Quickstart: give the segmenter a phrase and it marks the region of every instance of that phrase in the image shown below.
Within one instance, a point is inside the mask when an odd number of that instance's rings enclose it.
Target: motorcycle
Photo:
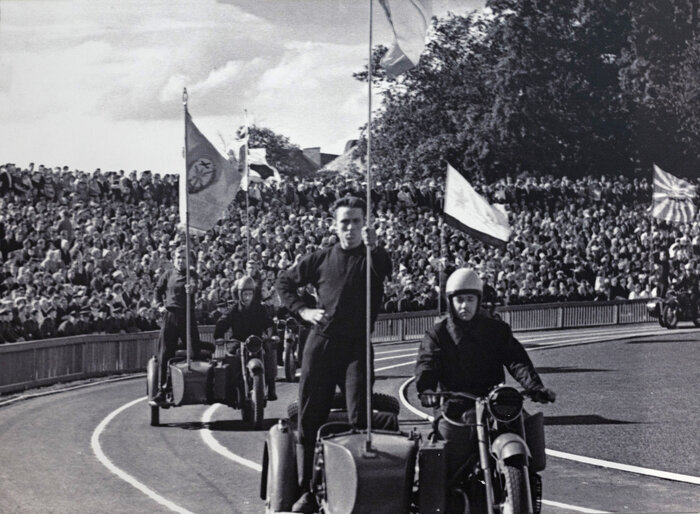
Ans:
[[[205,351],[200,358],[188,360],[185,350],[178,350],[173,358],[168,361],[168,372],[165,402],[155,402],[154,398],[158,390],[158,378],[159,370],[158,357],[154,355],[149,361],[147,367],[147,392],[150,410],[150,424],[157,427],[160,423],[160,409],[185,405],[221,403],[241,411],[243,421],[253,424],[255,429],[261,429],[263,422],[266,403],[264,367],[264,349],[263,342],[258,336],[249,336],[244,343],[235,339],[214,341],[217,347],[215,358]]]
[[[695,327],[700,327],[700,297],[693,302],[692,294],[679,292],[671,288],[663,299],[659,298],[653,299],[647,302],[646,307],[649,314],[653,317],[658,318],[660,326],[675,330],[679,321],[692,321]]]
[[[277,321],[278,333],[282,334],[281,343],[281,350],[280,354],[285,373],[285,377],[288,382],[294,382],[296,379],[296,373],[301,365],[303,350],[303,342],[301,338],[301,331],[302,327],[296,318],[288,317],[284,320]]]
[[[541,412],[525,418],[523,408],[523,393],[509,386],[499,385],[483,397],[457,392],[435,392],[440,401],[439,413],[434,422],[434,429],[422,451],[433,453],[437,462],[419,471],[419,490],[432,490],[429,498],[419,497],[419,512],[485,512],[489,514],[498,512],[519,513],[539,513],[541,509],[542,480],[539,472],[545,469],[544,418]],[[474,424],[462,414],[459,418],[447,413],[450,400],[475,404],[476,433],[478,450],[450,476],[445,476],[445,463],[437,455],[449,457],[450,449],[438,432],[438,426],[443,419],[447,430],[465,431]],[[436,468],[445,479],[437,479]]]
[[[422,444],[422,435],[415,432],[389,431],[372,431],[370,442],[366,431],[352,429],[339,418],[322,426],[317,435],[312,490],[323,513],[438,513],[449,512],[472,513],[539,513],[541,508],[541,476],[537,473],[545,468],[544,437],[544,421],[542,413],[523,419],[523,394],[511,387],[498,386],[486,396],[478,397],[462,393],[440,392],[441,409],[433,431]],[[295,426],[286,419],[270,429],[264,449],[260,497],[266,501],[266,512],[286,512],[299,495]],[[439,435],[437,427],[441,419],[458,427],[469,427],[469,420],[449,418],[445,410],[446,400],[454,399],[475,402],[478,451],[448,477],[448,460],[453,449]]]

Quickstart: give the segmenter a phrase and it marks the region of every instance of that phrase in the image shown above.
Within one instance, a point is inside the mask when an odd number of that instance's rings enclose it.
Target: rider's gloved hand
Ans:
[[[553,403],[556,398],[556,393],[549,389],[542,387],[543,388],[534,389],[529,392],[532,400],[538,403]]]
[[[436,407],[439,402],[438,397],[434,391],[430,389],[427,389],[420,394],[421,405],[426,408]]]

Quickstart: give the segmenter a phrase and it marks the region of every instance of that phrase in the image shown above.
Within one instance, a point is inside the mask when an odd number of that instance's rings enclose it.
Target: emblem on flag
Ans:
[[[655,164],[654,165],[652,208],[652,216],[665,221],[675,223],[685,223],[693,220],[696,212],[696,206],[694,202],[696,195],[696,187],[688,182],[671,174],[664,171]]]

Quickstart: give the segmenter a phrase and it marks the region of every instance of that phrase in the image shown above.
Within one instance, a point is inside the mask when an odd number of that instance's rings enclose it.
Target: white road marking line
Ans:
[[[374,362],[396,359],[408,357],[413,357],[414,359],[417,355],[415,351],[412,353],[404,354],[400,355],[385,357],[380,358],[376,358],[375,357]]]
[[[400,367],[406,366],[411,364],[415,364],[415,358],[414,360],[389,366],[378,368],[375,369],[375,373],[377,372],[395,368]]]
[[[546,449],[547,455],[558,458],[589,464],[595,466],[619,470],[674,481],[700,485],[700,477],[669,472],[647,468],[632,465],[628,465],[599,459],[576,455],[559,451]]]
[[[206,445],[216,452],[228,459],[247,467],[257,472],[261,472],[263,467],[259,464],[236,454],[230,451],[225,447],[219,443],[208,428],[206,428],[201,430],[201,436]],[[210,423],[213,414],[220,405],[221,404],[214,404],[206,410],[202,417],[202,423]]]
[[[568,504],[549,500],[544,500],[543,498],[542,502],[543,504],[554,507],[563,509],[567,511],[573,511],[592,514],[604,514],[609,511],[601,511]]]
[[[143,397],[132,401],[116,409],[100,422],[93,432],[91,439],[91,446],[97,458],[107,469],[120,478],[158,503],[175,512],[186,514],[194,514],[183,508],[161,496],[112,463],[102,450],[99,440],[101,434],[112,420],[123,411],[134,405],[147,399],[147,397]]]
[[[393,353],[397,353],[409,351],[409,349],[404,348],[402,349],[387,351],[379,351],[375,352],[375,356],[377,355],[381,355]],[[414,347],[414,351],[417,350],[418,346]],[[405,343],[408,344],[416,344],[414,343]],[[402,346],[404,346],[403,343]]]
[[[578,462],[605,468],[618,470],[652,477],[693,484],[700,485],[700,477],[669,472],[619,463],[577,455],[550,449],[545,449],[546,454],[552,457]],[[415,407],[408,401],[406,393],[407,388],[414,380],[413,376],[402,383],[399,389],[399,396],[401,401],[405,408],[419,417],[433,423],[434,417]]]

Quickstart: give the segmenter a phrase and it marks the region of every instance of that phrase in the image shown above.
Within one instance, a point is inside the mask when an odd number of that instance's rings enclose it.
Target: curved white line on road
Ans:
[[[546,449],[547,455],[558,458],[575,461],[596,466],[619,470],[659,478],[698,485],[700,485],[700,477],[669,472],[636,466],[623,464],[599,459],[576,455],[559,451]]]
[[[594,514],[605,514],[609,511],[601,511],[578,506],[576,506],[560,502],[552,501],[543,499],[542,504],[562,509],[566,511],[574,511],[583,513]]]
[[[211,449],[224,457],[258,472],[262,472],[262,466],[255,462],[240,456],[232,452],[218,442],[209,429],[206,428],[201,430],[201,435],[203,440]],[[202,423],[210,423],[213,414],[220,404],[214,404],[206,410],[202,417]]]
[[[652,477],[693,484],[700,485],[700,477],[669,472],[619,463],[577,455],[550,449],[546,449],[546,454],[553,457],[587,464],[606,468],[619,470]],[[399,397],[405,408],[420,417],[432,423],[434,421],[434,417],[415,407],[408,400],[406,394],[406,389],[410,383],[415,379],[411,377],[402,384],[399,389]]]
[[[104,453],[101,447],[99,440],[100,435],[112,420],[123,411],[139,402],[146,400],[147,396],[132,401],[116,409],[100,422],[93,432],[91,439],[91,446],[98,460],[110,471],[126,482],[158,503],[175,512],[183,514],[194,514],[187,510],[161,496],[113,464]]]

